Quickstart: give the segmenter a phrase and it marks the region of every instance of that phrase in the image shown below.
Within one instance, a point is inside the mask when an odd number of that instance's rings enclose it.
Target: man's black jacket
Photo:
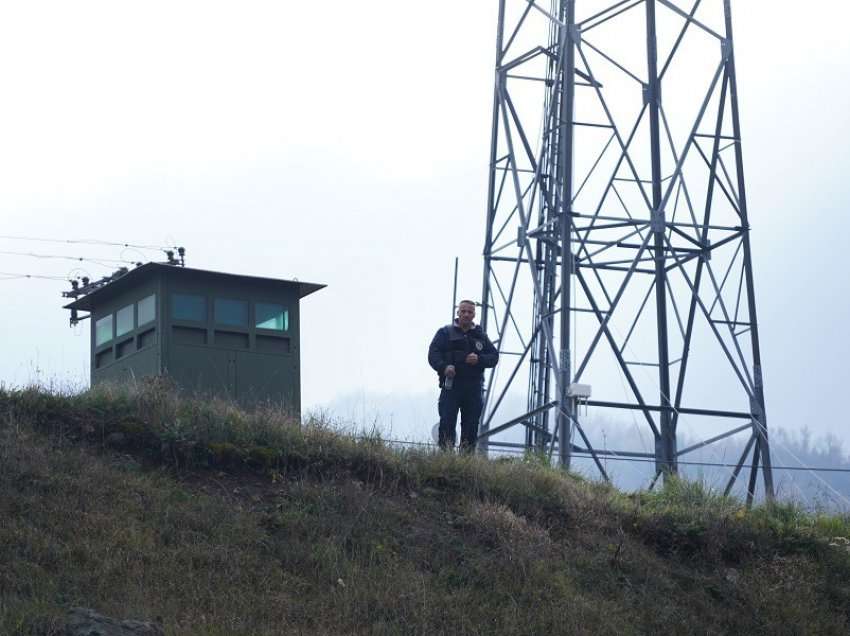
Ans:
[[[454,364],[456,372],[455,381],[462,384],[479,383],[483,381],[483,374],[485,369],[495,367],[499,357],[497,350],[478,324],[473,327],[465,333],[456,323],[438,329],[429,347],[428,360],[431,367],[438,373],[441,387],[443,384],[445,367]],[[477,365],[470,365],[464,361],[469,353],[477,353],[479,360]]]

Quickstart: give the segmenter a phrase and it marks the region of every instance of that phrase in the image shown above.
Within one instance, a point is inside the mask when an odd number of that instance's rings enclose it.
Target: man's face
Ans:
[[[475,306],[469,303],[460,303],[457,313],[460,326],[465,328],[471,326],[475,317]]]

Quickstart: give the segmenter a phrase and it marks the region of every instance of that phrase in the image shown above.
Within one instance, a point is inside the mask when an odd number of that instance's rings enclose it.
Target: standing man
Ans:
[[[473,452],[477,439],[479,422],[483,405],[483,375],[485,369],[495,367],[498,362],[498,352],[480,326],[474,324],[475,312],[475,302],[463,299],[459,304],[454,322],[439,329],[430,344],[428,355],[429,364],[438,374],[441,391],[438,406],[440,419],[439,428],[439,446],[446,451],[455,446],[457,417],[459,409],[461,414],[461,451]]]

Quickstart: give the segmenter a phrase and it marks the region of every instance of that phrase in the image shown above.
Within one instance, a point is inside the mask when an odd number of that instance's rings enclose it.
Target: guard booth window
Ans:
[[[134,330],[134,305],[129,305],[119,310],[116,314],[116,337],[119,337]]]
[[[255,328],[279,331],[288,331],[288,311],[282,305],[270,303],[256,303],[255,307],[256,315]]]
[[[137,305],[138,317],[138,323],[140,327],[155,320],[156,300],[156,295],[153,294],[139,301]]]
[[[206,322],[207,317],[206,298],[202,296],[176,293],[172,295],[172,318],[176,320],[181,320],[199,322]]]
[[[248,304],[246,301],[216,298],[214,302],[214,307],[215,323],[217,324],[244,327],[248,327]]]
[[[97,347],[108,342],[113,338],[113,315],[109,313],[109,315],[97,320],[95,324],[95,341]]]

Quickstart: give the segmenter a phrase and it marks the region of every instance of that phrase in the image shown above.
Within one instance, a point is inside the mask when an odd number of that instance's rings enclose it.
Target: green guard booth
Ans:
[[[300,299],[324,287],[319,284],[216,272],[148,262],[67,305],[67,309],[89,312],[91,323],[91,382],[125,382],[148,376],[167,376],[186,392],[229,399],[247,407],[265,403],[281,406],[300,417]]]

